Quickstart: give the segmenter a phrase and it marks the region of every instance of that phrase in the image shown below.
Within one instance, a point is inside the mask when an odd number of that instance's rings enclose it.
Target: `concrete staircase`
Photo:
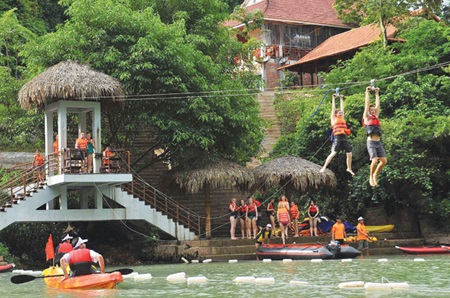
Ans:
[[[259,116],[266,120],[268,125],[265,130],[264,137],[261,143],[261,153],[258,157],[253,158],[251,162],[247,163],[247,167],[251,169],[261,164],[261,159],[268,156],[268,154],[272,151],[274,146],[281,135],[280,127],[280,123],[276,114],[274,104],[275,92],[271,91],[265,91],[257,96],[257,100],[259,104],[260,108]]]
[[[8,202],[2,205],[0,209],[0,230],[16,222],[65,222],[76,221],[143,220],[157,227],[163,232],[179,240],[192,240],[197,239],[196,234],[166,214],[152,207],[145,201],[116,186],[116,184],[97,184],[94,182],[89,183],[87,181],[82,183],[84,188],[91,187],[96,194],[97,200],[94,208],[90,207],[75,209],[68,209],[67,202],[60,202],[59,206],[55,207],[55,201],[63,201],[62,194],[68,192],[64,185],[56,185],[50,186],[46,185],[39,187],[28,186],[26,193],[18,192],[14,195],[13,203]],[[88,175],[78,175],[75,177],[88,177]]]

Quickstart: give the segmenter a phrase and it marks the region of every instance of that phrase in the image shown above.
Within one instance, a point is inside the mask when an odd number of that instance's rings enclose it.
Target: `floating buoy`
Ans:
[[[309,282],[305,281],[302,281],[292,280],[288,283],[294,285],[309,285]]]
[[[239,261],[236,259],[231,259],[230,258],[229,263],[236,263]]]
[[[364,285],[366,291],[381,291],[400,290],[409,290],[409,284],[406,282],[390,283],[392,282],[386,283],[371,283],[369,282]]]
[[[341,259],[341,262],[352,262],[353,260],[348,258],[346,259]]]
[[[29,274],[36,277],[39,277],[43,275],[43,272],[41,271],[33,271]]]
[[[122,275],[123,279],[134,279],[135,275],[136,276],[140,274],[137,272],[133,272],[131,273],[126,275]]]
[[[380,259],[378,259],[378,262],[388,262],[388,259],[384,258]]]
[[[168,276],[167,276],[166,280],[169,282],[186,282],[186,274],[185,272],[181,272],[179,273],[172,274]]]
[[[191,263],[199,263],[199,260],[192,260]]]
[[[251,276],[238,276],[240,277],[236,277],[233,281],[236,283],[251,283],[255,282],[255,277]]]
[[[414,261],[417,262],[421,262],[426,261],[422,258],[415,258]]]
[[[352,281],[350,282],[344,282],[339,284],[338,287],[339,288],[363,288],[364,286],[364,282],[362,281]]]
[[[212,259],[206,259],[201,262],[203,263],[208,263],[212,262]]]
[[[149,273],[145,273],[147,274],[139,274],[135,276],[134,275],[134,280],[135,282],[146,281],[151,280],[153,278],[151,274]]]
[[[292,259],[284,259],[281,261],[286,262],[292,262]]]
[[[191,277],[187,278],[187,284],[196,284],[205,283],[209,280],[204,276],[200,276],[196,277]]]
[[[23,271],[25,270],[19,269],[15,269],[17,270],[13,270],[12,273],[17,274],[23,274]]]
[[[314,263],[319,263],[323,261],[322,259],[311,259],[311,262]]]
[[[275,279],[272,277],[268,277],[270,278],[256,278],[255,281],[256,284],[273,284],[275,283]]]
[[[186,258],[182,257],[181,256],[181,260],[185,263],[189,263],[189,262]]]
[[[272,259],[264,259],[261,261],[269,263],[272,262]],[[284,261],[284,260],[283,259],[283,261]]]

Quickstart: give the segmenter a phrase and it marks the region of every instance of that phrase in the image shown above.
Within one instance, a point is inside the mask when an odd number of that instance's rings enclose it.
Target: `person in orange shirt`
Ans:
[[[364,218],[359,216],[358,220],[359,222],[356,228],[357,230],[357,236],[356,240],[359,241],[358,248],[358,250],[361,252],[361,256],[363,256],[363,250],[366,250],[366,255],[369,256],[369,245],[368,241],[370,237],[368,232],[364,224]]]
[[[54,173],[57,174],[59,173],[59,149],[58,134],[55,135],[55,140],[53,143],[53,153]]]
[[[37,168],[38,170],[38,176],[39,182],[43,182],[44,180],[44,167],[45,169],[44,162],[44,157],[41,155],[39,150],[36,150],[36,154],[35,155],[32,163],[33,167]]]
[[[296,205],[294,201],[292,201],[291,204],[291,206],[289,210],[291,222],[293,223],[294,227],[294,237],[298,237],[299,233],[298,226],[298,221],[300,217],[298,206]]]
[[[79,150],[79,155],[81,159],[81,172],[85,172],[87,171],[86,162],[88,145],[88,141],[85,136],[85,132],[81,132],[79,138],[77,138],[75,144],[75,148]]]
[[[55,141],[53,143],[53,153],[57,155],[59,150],[58,135],[57,133],[55,136]]]
[[[284,204],[280,204],[281,202],[278,205],[277,216],[277,218],[281,231],[282,240],[283,244],[287,243],[284,240],[288,238],[287,234],[287,230],[290,222],[290,217],[288,209],[286,209]]]
[[[336,223],[333,225],[331,230],[332,234],[332,240],[335,241],[339,242],[339,244],[344,244],[344,240],[346,237],[345,226],[342,222],[341,216],[336,218]]]
[[[110,158],[114,156],[114,154],[111,150],[111,148],[108,144],[105,149],[104,149],[102,153],[103,167],[105,168],[105,172],[109,172],[108,173],[111,171],[111,167],[113,163],[112,159]]]

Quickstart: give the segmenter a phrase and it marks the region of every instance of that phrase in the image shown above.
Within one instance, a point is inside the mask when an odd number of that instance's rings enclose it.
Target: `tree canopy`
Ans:
[[[235,56],[246,48],[230,35],[229,29],[220,24],[225,20],[227,6],[218,0],[197,2],[187,1],[165,1],[164,7],[160,1],[76,0],[61,0],[61,4],[65,6],[68,20],[54,32],[41,36],[30,42],[22,52],[31,75],[35,75],[44,69],[61,61],[70,59],[89,64],[96,69],[119,79],[129,95],[125,109],[105,112],[111,140],[121,147],[131,146],[135,134],[144,127],[156,127],[158,131],[158,146],[166,150],[162,157],[176,164],[212,156],[224,157],[244,163],[258,151],[262,133],[260,128],[262,123],[258,116],[258,109],[253,90],[259,86],[259,79],[249,71],[240,69],[232,63]]]

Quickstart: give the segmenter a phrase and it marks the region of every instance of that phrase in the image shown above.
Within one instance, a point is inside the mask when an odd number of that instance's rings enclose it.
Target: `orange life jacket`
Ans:
[[[73,249],[72,245],[70,243],[66,242],[59,244],[59,248],[58,253],[67,253],[72,251]]]
[[[347,127],[346,121],[341,117],[337,117],[336,115],[336,121],[334,125],[332,125],[333,134],[334,136],[339,135],[348,135],[350,134],[350,130]]]
[[[299,212],[298,206],[296,205],[292,206],[291,206],[289,210],[290,216],[292,220],[298,218]]]
[[[35,158],[35,166],[42,166],[44,163],[44,157],[43,159],[42,155],[36,155]]]
[[[109,159],[114,155],[113,152],[104,150],[102,154],[103,156],[103,165],[111,165],[112,163],[113,162]]]
[[[86,138],[78,138],[76,141],[78,148],[79,149],[87,149],[87,146],[88,142]]]
[[[278,208],[278,220],[281,224],[285,225],[289,224],[290,220],[288,210],[284,208]]]
[[[86,248],[80,248],[82,249],[73,250],[70,252],[69,253],[70,257],[70,261],[69,264],[82,263],[88,262],[90,263],[92,261],[90,255],[90,250]]]

